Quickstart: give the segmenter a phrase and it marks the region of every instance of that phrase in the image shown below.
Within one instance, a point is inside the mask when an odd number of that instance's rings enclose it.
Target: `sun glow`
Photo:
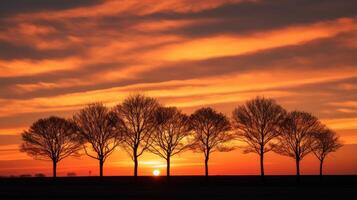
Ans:
[[[156,170],[153,170],[152,174],[153,172],[153,176],[159,176],[160,174],[160,170],[154,169]]]

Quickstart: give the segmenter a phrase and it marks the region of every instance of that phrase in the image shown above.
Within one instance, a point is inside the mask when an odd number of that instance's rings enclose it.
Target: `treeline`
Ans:
[[[205,167],[205,175],[208,176],[208,164],[212,151],[231,151],[237,147],[233,145],[233,141],[243,141],[246,145],[243,153],[254,153],[259,154],[261,175],[264,179],[264,154],[270,151],[293,158],[296,162],[296,173],[298,178],[300,174],[300,162],[308,153],[313,153],[320,162],[320,175],[322,176],[324,160],[329,153],[335,151],[342,146],[336,133],[324,125],[318,118],[307,112],[297,111],[288,112],[273,99],[258,97],[248,101],[234,109],[231,118],[209,107],[200,108],[190,115],[185,114],[175,107],[166,107],[160,104],[156,99],[139,94],[128,97],[121,103],[111,108],[106,107],[101,103],[90,104],[79,111],[70,119],[66,119],[54,116],[48,118],[40,119],[32,124],[30,128],[22,133],[23,142],[20,149],[36,159],[49,160],[53,162],[53,176],[56,177],[56,167],[58,162],[69,156],[79,156],[84,153],[91,158],[98,160],[100,176],[103,177],[103,167],[106,160],[116,148],[120,147],[128,153],[134,163],[134,176],[138,176],[138,159],[144,152],[148,151],[166,160],[167,164],[167,176],[170,176],[170,163],[171,157],[184,151],[191,150],[202,153],[204,157]]]

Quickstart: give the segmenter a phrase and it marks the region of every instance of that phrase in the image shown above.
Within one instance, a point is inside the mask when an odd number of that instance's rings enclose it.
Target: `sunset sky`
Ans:
[[[18,151],[21,140],[20,134],[37,119],[54,115],[68,117],[90,102],[101,101],[110,106],[120,103],[127,95],[140,92],[156,98],[164,105],[178,107],[188,114],[203,106],[211,106],[229,116],[235,107],[258,95],[275,99],[288,110],[301,110],[311,112],[339,134],[344,145],[339,151],[330,155],[325,162],[325,174],[357,174],[357,1],[349,0],[109,0],[30,0],[1,0],[0,8],[0,176],[42,173],[51,174],[51,162],[37,161]],[[210,162],[210,175],[228,175],[259,174],[258,156],[254,154],[245,154],[239,149],[228,153],[213,153]],[[186,152],[172,158],[172,175],[201,175],[204,171],[203,154]],[[80,175],[98,175],[98,164],[96,160],[83,156],[79,158],[69,158],[59,163],[58,174],[64,176],[70,171]],[[132,175],[133,164],[128,155],[120,148],[105,162],[104,175]],[[265,161],[266,174],[292,174],[296,172],[293,159],[268,152]],[[139,175],[150,175],[155,168],[165,173],[165,161],[149,152],[139,158]],[[312,154],[302,160],[302,174],[318,174],[318,161]]]

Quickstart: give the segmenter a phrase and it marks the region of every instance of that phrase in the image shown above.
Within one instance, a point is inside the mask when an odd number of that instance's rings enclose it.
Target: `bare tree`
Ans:
[[[115,108],[115,112],[119,120],[117,124],[117,128],[123,132],[123,146],[130,156],[134,163],[134,177],[137,177],[138,173],[138,157],[142,155],[148,149],[151,144],[152,133],[153,133],[155,126],[154,114],[159,105],[156,99],[137,94],[137,95],[130,96],[124,100],[122,104],[120,104]]]
[[[152,143],[149,148],[149,151],[165,159],[167,163],[167,176],[170,177],[170,161],[171,157],[177,154],[190,147],[189,143],[184,141],[190,134],[191,127],[190,129],[189,117],[174,107],[159,107],[155,113],[155,119],[156,125],[154,130],[154,134],[152,138]]]
[[[74,115],[74,120],[79,128],[80,135],[85,143],[84,148],[86,154],[90,157],[99,160],[99,169],[100,177],[103,177],[103,165],[106,160],[120,143],[122,138],[120,132],[115,127],[117,120],[116,116],[106,107],[101,103],[94,103],[88,105],[84,108]],[[92,152],[87,151],[89,147]],[[89,144],[90,147],[86,146]]]
[[[53,177],[56,178],[57,164],[58,162],[67,157],[72,155],[76,156],[80,155],[77,153],[81,148],[82,144],[80,139],[78,137],[75,124],[65,119],[58,117],[52,116],[52,117],[41,119],[33,123],[29,130],[22,132],[22,138],[23,142],[20,148],[20,151],[25,152],[36,159],[43,160],[51,160],[53,164]]]
[[[326,128],[322,129],[322,130],[315,132],[313,136],[312,151],[316,157],[317,157],[320,162],[320,166],[319,170],[320,174],[320,177],[322,177],[323,171],[323,164],[326,157],[329,153],[337,151],[339,148],[343,146],[335,132],[330,129]]]
[[[245,104],[238,107],[233,111],[233,127],[235,128],[238,139],[243,141],[248,144],[244,149],[244,153],[257,153],[260,157],[260,162],[261,176],[264,177],[264,153],[271,151],[272,149],[271,141],[279,135],[279,127],[285,118],[286,111],[272,99],[268,99],[257,97],[254,99],[246,102]]]
[[[205,176],[208,177],[208,162],[210,157],[210,153],[217,151],[228,151],[234,149],[224,144],[234,139],[234,135],[228,131],[232,130],[231,129],[230,123],[227,117],[223,114],[217,112],[211,108],[207,107],[208,108],[202,108],[196,111],[190,116],[190,120],[191,126],[194,132],[194,139],[192,148],[197,151],[204,153],[205,161]]]
[[[300,172],[300,162],[306,155],[312,151],[311,146],[313,143],[313,134],[321,130],[322,126],[318,119],[309,113],[296,111],[294,111],[287,114],[286,118],[281,126],[281,132],[278,138],[278,142],[273,150],[277,153],[294,158],[296,162],[296,169],[297,179],[299,182]]]

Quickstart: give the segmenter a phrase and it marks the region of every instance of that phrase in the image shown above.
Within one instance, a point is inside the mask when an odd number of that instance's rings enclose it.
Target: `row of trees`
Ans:
[[[170,161],[171,157],[186,150],[192,150],[203,153],[205,164],[205,175],[208,176],[208,164],[211,153],[215,151],[229,151],[235,149],[233,141],[237,140],[245,142],[244,153],[257,153],[260,157],[261,176],[264,177],[264,156],[266,152],[272,151],[295,159],[298,178],[300,174],[300,161],[308,154],[312,152],[320,160],[320,176],[322,173],[324,160],[329,153],[335,151],[342,146],[336,133],[328,128],[312,115],[306,112],[294,111],[288,112],[272,99],[257,97],[239,106],[233,111],[231,119],[209,107],[199,109],[189,116],[174,107],[165,107],[159,104],[156,99],[139,94],[127,97],[120,105],[109,108],[100,103],[89,104],[78,112],[70,120],[54,116],[36,121],[28,130],[22,133],[23,142],[20,149],[36,159],[49,160],[53,161],[53,176],[56,177],[56,167],[58,162],[69,156],[78,156],[83,152],[90,157],[98,160],[100,176],[103,177],[103,167],[106,160],[119,145],[129,154],[134,163],[134,177],[138,176],[138,159],[146,151],[152,152],[166,160],[167,164],[167,176],[170,176]]]

